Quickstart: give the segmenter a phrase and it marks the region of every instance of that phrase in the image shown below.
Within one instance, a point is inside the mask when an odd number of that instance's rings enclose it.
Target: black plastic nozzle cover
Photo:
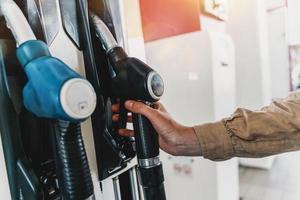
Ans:
[[[109,58],[110,65],[111,65],[115,73],[112,78],[112,92],[113,96],[123,99],[127,99],[143,101],[148,102],[155,102],[159,99],[152,97],[149,91],[147,84],[148,75],[152,72],[154,72],[154,70],[146,64],[138,59],[133,57],[128,57],[127,55],[121,47],[116,47],[111,49],[107,54]]]

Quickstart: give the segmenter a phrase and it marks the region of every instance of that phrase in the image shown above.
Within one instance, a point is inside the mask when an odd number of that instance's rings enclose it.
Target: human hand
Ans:
[[[130,100],[125,102],[125,108],[129,111],[135,113],[141,114],[148,118],[157,132],[159,136],[159,144],[161,149],[168,153],[172,155],[179,156],[201,156],[201,149],[196,135],[192,127],[187,127],[180,124],[175,121],[165,109],[162,104],[158,103],[155,104],[155,108],[152,108],[144,104],[145,103]],[[113,121],[119,121],[119,104],[112,105],[113,117]],[[119,129],[119,134],[123,136],[134,137],[134,131],[127,129]],[[128,116],[128,122],[132,122],[132,117]]]

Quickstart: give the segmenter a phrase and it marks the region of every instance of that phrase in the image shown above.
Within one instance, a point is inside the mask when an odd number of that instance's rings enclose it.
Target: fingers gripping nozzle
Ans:
[[[28,79],[28,82],[23,90],[23,99],[25,107],[30,111],[40,117],[51,118],[72,121],[82,121],[91,115],[96,106],[96,95],[93,88],[89,82],[58,59],[51,56],[51,55],[46,44],[37,40],[31,40],[20,45],[17,50],[17,56],[19,61],[23,67]]]

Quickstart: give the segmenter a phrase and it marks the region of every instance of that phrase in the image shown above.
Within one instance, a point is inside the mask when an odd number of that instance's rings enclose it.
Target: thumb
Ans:
[[[131,112],[143,115],[149,119],[149,120],[153,122],[161,117],[156,109],[154,109],[144,104],[145,103],[130,100],[125,102],[125,108]]]

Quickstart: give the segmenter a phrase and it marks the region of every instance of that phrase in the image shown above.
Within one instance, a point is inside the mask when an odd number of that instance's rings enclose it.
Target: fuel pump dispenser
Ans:
[[[37,40],[22,12],[14,1],[10,0],[4,0],[0,2],[0,10],[5,20],[15,39],[17,47],[16,54],[18,60],[26,75],[27,80],[23,89],[23,103],[25,108],[39,118],[44,118],[49,120],[53,128],[53,140],[55,141],[54,154],[58,184],[60,191],[60,197],[64,199],[93,199],[93,185],[84,145],[81,134],[80,123],[90,116],[96,107],[96,95],[94,89],[88,81],[70,68],[60,60],[52,56],[47,46],[44,42]],[[10,144],[9,148],[12,151],[4,151],[5,159],[12,161],[7,163],[8,177],[10,184],[11,195],[13,199],[33,199],[33,195],[37,199],[50,197],[52,191],[43,190],[36,179],[36,175],[27,164],[31,162],[24,157],[25,161],[18,157],[13,148],[19,148]],[[9,139],[2,137],[3,143],[7,144]],[[6,132],[5,127],[2,123],[1,132]],[[24,182],[20,182],[20,177],[25,177]],[[49,184],[49,186],[54,188],[57,186]],[[27,191],[29,187],[32,191]],[[14,169],[17,165],[18,170]]]
[[[164,88],[163,81],[159,74],[140,60],[128,56],[116,40],[116,35],[120,38],[119,27],[115,25],[108,0],[0,0],[0,80],[0,166],[1,174],[7,182],[3,182],[5,188],[0,187],[0,196],[6,199],[38,199],[51,200],[62,199],[131,200],[165,200],[163,169],[159,156],[158,136],[148,119],[138,114],[133,114],[134,138],[121,137],[117,134],[118,128],[126,128],[127,113],[122,103],[129,99],[145,102],[149,106],[153,106],[162,96]],[[121,100],[121,116],[119,124],[112,122],[111,105],[117,102]]]

